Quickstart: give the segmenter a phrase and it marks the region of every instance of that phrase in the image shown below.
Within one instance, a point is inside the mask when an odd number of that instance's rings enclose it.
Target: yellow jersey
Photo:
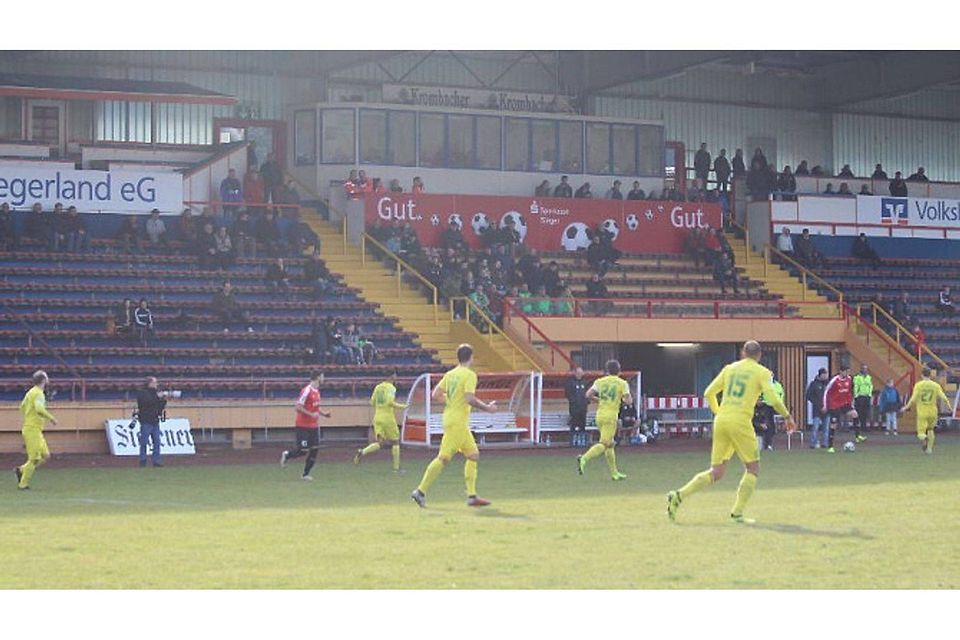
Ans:
[[[45,420],[53,419],[53,416],[46,410],[46,399],[43,390],[35,385],[25,395],[20,405],[20,411],[23,417],[23,430],[42,431]]]
[[[377,385],[374,389],[370,399],[370,404],[375,408],[375,418],[384,417],[393,417],[393,412],[395,408],[403,408],[407,405],[395,402],[396,388],[390,381],[384,381]]]
[[[593,387],[598,398],[597,420],[610,419],[616,419],[619,414],[622,398],[629,393],[629,386],[627,382],[618,376],[612,375],[608,375],[598,379],[594,382]]]
[[[470,369],[461,365],[449,371],[443,376],[438,385],[445,393],[445,405],[443,413],[443,425],[445,430],[447,427],[467,429],[469,425],[469,420],[471,408],[466,399],[466,393],[476,393],[477,381],[477,374]]]
[[[780,415],[787,416],[789,413],[772,383],[772,375],[770,370],[750,358],[745,358],[724,367],[704,391],[704,395],[708,402],[713,413],[719,418],[728,418],[751,424],[758,398],[763,395]],[[722,402],[718,402],[717,395],[723,393]]]
[[[915,384],[911,397],[903,409],[906,410],[916,404],[918,413],[939,413],[938,400],[942,400],[945,404],[950,405],[950,401],[944,392],[939,383],[931,379],[923,379]]]

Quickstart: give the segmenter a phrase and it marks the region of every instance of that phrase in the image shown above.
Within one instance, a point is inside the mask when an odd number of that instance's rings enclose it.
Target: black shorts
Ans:
[[[319,429],[298,427],[295,429],[296,435],[296,444],[298,449],[303,450],[313,448],[317,448],[319,444]]]
[[[574,409],[570,411],[568,425],[569,423],[570,428],[575,429],[584,430],[586,426],[587,409],[581,410]]]
[[[838,420],[842,417],[854,410],[851,405],[844,405],[844,406],[834,410],[829,411],[830,417]]]

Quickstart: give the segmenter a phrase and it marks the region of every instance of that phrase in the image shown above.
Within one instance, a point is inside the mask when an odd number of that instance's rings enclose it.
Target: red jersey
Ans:
[[[320,391],[308,383],[301,391],[299,395],[297,404],[302,405],[305,410],[312,413],[319,413],[320,407]],[[308,416],[297,409],[295,426],[298,428],[308,428],[317,429],[319,426],[319,418]]]
[[[833,377],[828,383],[824,392],[824,396],[823,405],[826,411],[834,411],[845,407],[849,407],[853,405],[852,383],[852,378],[849,376],[842,378],[838,375]]]

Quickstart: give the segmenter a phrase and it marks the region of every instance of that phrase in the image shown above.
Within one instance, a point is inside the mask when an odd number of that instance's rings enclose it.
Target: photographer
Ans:
[[[137,392],[137,410],[136,414],[140,422],[139,467],[145,467],[147,462],[147,443],[148,439],[152,440],[152,466],[162,468],[161,455],[160,420],[166,406],[166,401],[167,394],[158,392],[158,383],[157,378],[151,376],[146,379],[144,387]]]

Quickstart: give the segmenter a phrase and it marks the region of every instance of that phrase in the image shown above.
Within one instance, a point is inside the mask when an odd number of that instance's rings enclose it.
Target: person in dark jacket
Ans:
[[[887,173],[883,170],[882,166],[879,162],[875,167],[875,170],[871,176],[871,180],[888,180]]]
[[[811,422],[811,430],[809,440],[809,448],[827,448],[828,440],[830,420],[829,413],[824,411],[823,402],[824,392],[828,382],[828,372],[826,368],[820,368],[816,376],[807,387],[805,395],[806,400],[812,405]]]
[[[854,239],[851,248],[851,255],[863,261],[870,262],[872,267],[875,269],[880,266],[880,258],[876,251],[871,247],[864,233],[860,233],[858,237]]]
[[[535,188],[535,197],[549,197],[551,192],[550,185],[548,180],[544,180]]]
[[[797,188],[796,180],[790,166],[786,165],[777,179],[777,184],[776,188],[778,192],[790,194],[795,193]]]
[[[907,181],[929,182],[929,180],[925,173],[924,167],[919,167],[917,171],[909,176],[907,179]]]
[[[196,250],[200,269],[207,270],[213,270],[217,262],[217,243],[216,236],[213,225],[209,222],[204,225],[197,239]]]
[[[568,176],[564,175],[561,179],[560,183],[553,189],[553,197],[562,197],[569,198],[573,196],[573,191],[568,182]]]
[[[274,256],[282,255],[284,249],[281,245],[281,240],[279,230],[276,224],[274,215],[272,209],[268,209],[264,215],[258,220],[255,227],[257,240],[269,255]]]
[[[732,170],[731,165],[726,155],[726,149],[721,149],[713,164],[713,169],[715,174],[715,178],[717,182],[717,190],[720,192],[725,192],[728,190],[730,177]]]
[[[801,176],[805,177],[810,175],[810,171],[808,167],[808,163],[807,160],[802,160],[795,170],[794,175],[797,176]]]
[[[696,153],[694,159],[694,169],[697,185],[699,189],[706,189],[709,172],[711,168],[712,159],[711,155],[707,149],[707,144],[702,142],[699,149]]]
[[[845,164],[840,171],[837,176],[839,178],[849,178],[851,179],[856,177],[853,172],[849,164]]]
[[[278,199],[279,191],[283,186],[283,172],[276,158],[274,153],[270,152],[267,156],[260,168],[260,174],[263,179],[265,195],[272,203],[277,203],[283,198]]]
[[[746,171],[742,149],[736,149],[734,157],[732,161],[732,175],[734,179],[741,178],[746,176]]]
[[[236,175],[236,169],[229,169],[227,177],[221,181],[219,191],[224,215],[228,220],[232,219],[239,207],[243,202],[242,184]]]
[[[161,456],[161,441],[160,424],[167,402],[166,395],[158,392],[158,379],[152,376],[147,378],[144,387],[137,392],[137,416],[140,424],[139,461],[139,467],[146,467],[147,461],[147,442],[151,440],[152,452],[152,467],[162,467]]]
[[[267,285],[273,293],[287,294],[289,291],[289,275],[286,269],[282,258],[277,258],[277,260],[268,267],[265,276],[265,281]]]
[[[255,222],[251,220],[250,215],[246,210],[241,210],[237,221],[234,223],[232,231],[233,244],[238,258],[257,258]]]
[[[580,188],[578,188],[574,196],[575,198],[588,199],[593,197],[590,184],[589,182],[585,182]]]
[[[586,396],[586,392],[589,386],[583,376],[583,368],[578,366],[572,371],[571,377],[565,382],[565,395],[568,402],[569,417],[570,447],[581,447],[586,446],[586,422],[588,403]]]
[[[641,187],[639,181],[634,181],[632,187],[631,191],[628,192],[626,199],[629,200],[642,200],[646,199],[646,195],[644,191]]]
[[[239,305],[234,293],[230,282],[225,282],[222,289],[214,294],[211,304],[212,311],[219,319],[222,325],[224,334],[229,332],[229,324],[232,322],[239,322],[247,325],[247,332],[253,332],[253,328],[249,323],[249,316]]]
[[[146,299],[141,299],[137,307],[134,312],[134,326],[140,347],[145,348],[148,346],[148,338],[154,334],[154,321]]]
[[[908,189],[905,181],[903,180],[901,172],[897,171],[895,175],[894,179],[889,182],[889,192],[891,196],[900,197],[908,197]]]
[[[19,237],[11,211],[8,203],[5,202],[0,205],[0,251],[16,251],[19,245]]]

